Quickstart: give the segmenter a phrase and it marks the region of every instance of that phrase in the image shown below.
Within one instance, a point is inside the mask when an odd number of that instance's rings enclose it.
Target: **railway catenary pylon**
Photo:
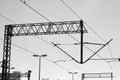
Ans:
[[[80,33],[81,35],[81,41],[80,39],[81,43],[80,41],[81,45],[81,51],[80,56],[81,54],[80,61],[78,61],[73,58],[67,54],[67,55],[75,61],[82,64],[84,63],[83,58],[83,33],[87,33],[88,32],[85,27],[84,24],[83,20],[77,20],[75,21],[67,21],[55,22],[51,22],[35,23],[21,24],[17,24],[5,25],[4,35],[4,39],[3,54],[2,69],[2,80],[9,80],[10,66],[11,51],[11,47],[12,37],[19,36],[29,36],[42,35],[46,35],[61,34],[71,34]],[[102,47],[86,60],[87,61],[98,52],[110,42],[112,40],[108,41],[106,44],[105,43]],[[57,47],[59,48],[58,45]]]

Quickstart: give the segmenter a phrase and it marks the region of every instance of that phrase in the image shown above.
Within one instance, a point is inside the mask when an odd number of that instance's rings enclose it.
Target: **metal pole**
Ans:
[[[38,75],[38,80],[40,80],[41,76],[41,57],[46,57],[48,55],[45,54],[43,55],[33,55],[33,57],[39,57],[39,75],[38,73],[39,77]]]
[[[39,56],[39,80],[40,80],[41,75],[40,70],[41,72],[41,56]]]
[[[81,56],[81,61],[80,61],[82,65],[83,63],[83,22],[84,21],[80,20],[81,32],[81,45],[80,48],[81,46],[81,51],[80,51],[81,53],[80,58]]]
[[[28,70],[28,80],[30,80],[31,74],[32,71],[30,70]]]
[[[72,80],[74,80],[74,72],[72,75]]]
[[[77,74],[77,72],[70,72],[68,73],[72,75],[72,80],[74,80],[74,74]]]
[[[111,80],[113,80],[113,73],[111,73]]]
[[[84,80],[84,74],[81,74],[81,80]]]

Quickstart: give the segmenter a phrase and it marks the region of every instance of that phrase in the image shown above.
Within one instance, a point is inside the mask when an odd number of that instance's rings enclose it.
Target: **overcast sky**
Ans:
[[[118,62],[114,62],[108,63],[105,61],[88,61],[87,63],[83,64],[79,64],[73,61],[69,60],[70,58],[62,53],[61,51],[50,45],[52,43],[50,42],[61,43],[76,43],[76,41],[71,38],[67,35],[51,35],[49,36],[44,35],[40,36],[31,36],[13,37],[12,40],[13,44],[15,44],[20,46],[24,49],[19,48],[13,45],[12,44],[11,55],[11,67],[15,67],[15,70],[11,70],[11,72],[14,71],[20,71],[23,73],[27,71],[28,70],[32,70],[31,80],[38,80],[38,58],[35,58],[31,55],[34,55],[26,50],[29,50],[39,55],[46,54],[49,56],[44,59],[42,57],[41,74],[41,78],[48,78],[51,80],[58,80],[56,79],[65,80],[71,80],[71,75],[67,73],[70,71],[74,72],[78,72],[79,73],[75,76],[75,80],[77,80],[81,79],[81,73],[92,73],[97,72],[95,73],[104,72],[113,72],[116,80],[120,79],[120,70],[119,72],[120,63]],[[119,49],[120,39],[120,0],[64,0],[86,23],[106,41],[108,41],[113,38],[113,41],[109,43],[111,48],[106,47],[101,51],[97,54],[103,58],[114,57],[120,57]],[[18,0],[0,0],[0,38],[4,39],[4,26],[8,24],[14,24],[2,17],[3,16],[4,16],[11,20],[15,23],[17,24],[32,23],[39,23],[46,22],[48,21],[33,11]],[[61,1],[62,0],[25,0],[27,4],[28,4],[46,17],[50,20],[53,21],[66,21],[79,20],[79,18],[72,13]],[[88,31],[89,32],[85,34],[84,40],[88,42],[106,43],[103,41],[99,38],[95,34],[88,26],[85,26]],[[66,51],[71,55],[74,57],[79,60],[80,51],[79,49],[79,45],[75,46],[76,45],[69,45],[65,46],[59,46]],[[84,48],[84,60],[88,58],[89,56],[93,54],[88,50]],[[0,40],[0,61],[2,61],[3,49],[3,42],[4,41]],[[94,51],[98,49],[100,47],[98,46],[94,46],[86,45]],[[78,34],[71,34],[71,37],[72,36],[78,40],[80,39],[80,35]],[[62,62],[62,61],[55,64],[52,61],[56,61],[58,60],[66,60],[66,62]],[[99,57],[95,55],[94,58],[99,58]],[[51,62],[47,60],[46,59],[47,59],[51,60]],[[47,41],[48,43],[44,42]]]

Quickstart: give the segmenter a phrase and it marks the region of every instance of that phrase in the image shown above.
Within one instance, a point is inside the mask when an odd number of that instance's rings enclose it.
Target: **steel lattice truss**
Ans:
[[[12,34],[13,36],[17,36],[32,35],[43,35],[58,34],[67,34],[80,33],[81,32],[80,25],[80,21],[66,21],[62,22],[53,22],[39,23],[35,23],[31,24],[33,23],[29,24],[18,24],[12,25],[13,31],[12,29]],[[83,32],[87,32],[88,31],[84,28]]]
[[[5,26],[4,39],[3,57],[2,68],[2,80],[9,80],[10,66],[11,49],[11,38],[14,36],[23,36],[38,35],[43,35],[58,34],[66,34],[81,33],[86,33],[87,31],[83,25],[83,21],[81,20],[77,20],[79,21],[70,21],[56,22],[52,22],[38,23],[22,24],[17,24],[7,25]]]

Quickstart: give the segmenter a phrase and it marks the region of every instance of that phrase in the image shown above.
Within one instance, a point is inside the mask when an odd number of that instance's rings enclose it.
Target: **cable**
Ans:
[[[21,0],[19,0],[31,9],[44,18],[48,21],[51,22],[48,18],[47,18],[36,10],[27,4],[25,3],[27,2],[25,2]],[[13,45],[28,52],[33,54],[37,54],[27,49],[24,49],[24,48],[12,43],[12,45]],[[50,44],[50,43],[39,37],[35,36],[36,37],[41,40],[50,45],[52,46],[54,46]],[[3,17],[12,23],[16,23],[11,20],[3,16]],[[1,39],[3,40],[2,37]],[[66,70],[68,71],[67,68]],[[64,54],[64,56],[65,56],[65,55]],[[68,57],[68,59],[69,59],[69,58]],[[59,64],[59,66],[60,66],[60,65]]]
[[[13,43],[11,43],[12,45],[26,51],[30,53],[32,53],[32,55],[37,54],[35,52],[31,51],[20,46]],[[8,18],[0,14],[0,16],[4,18],[10,22],[15,24],[15,22],[14,22]],[[34,37],[38,37],[36,38],[40,39],[46,43],[52,46],[54,45],[52,45],[43,39],[36,36]],[[62,66],[55,63],[56,65],[65,70],[69,72],[70,71]],[[48,59],[44,59],[50,62],[54,63],[54,62]],[[0,40],[4,41],[5,40],[0,37]],[[37,10],[35,10],[29,6],[29,7],[35,11]],[[21,1],[22,0],[20,0],[20,1]],[[42,16],[42,15],[41,14],[41,16]],[[43,17],[44,17],[44,16],[43,15]],[[46,17],[46,19],[47,19],[47,18]]]
[[[41,40],[49,45],[53,47],[54,46],[47,41],[42,38],[38,37],[39,36],[34,36],[37,38]]]
[[[106,43],[106,41],[94,30],[85,22],[84,22],[95,34],[103,41]]]
[[[47,58],[44,58],[45,60],[51,62],[55,64],[61,68],[68,72],[69,72],[71,71],[67,69],[53,61]]]
[[[51,22],[48,18],[43,15],[33,8],[25,2],[21,0],[20,1],[31,9],[37,13],[37,14],[41,16],[49,22]],[[50,45],[52,46],[54,45],[52,45],[48,42],[43,39],[36,36],[37,38],[41,40]]]
[[[72,12],[72,13],[80,19],[82,20],[82,18],[80,18],[80,17],[72,8],[67,5],[69,4],[66,4],[63,0],[59,0]],[[96,32],[84,21],[84,22],[95,34],[102,40],[106,43],[106,41]]]
[[[26,51],[27,52],[31,53],[32,55],[36,54],[36,53],[30,50],[24,48],[20,46],[13,43],[12,44],[12,45]],[[61,68],[68,72],[70,72],[70,70],[65,68],[62,66],[47,58],[44,58],[45,60],[51,62],[55,64]],[[0,40],[2,40],[3,42],[3,40],[0,36]]]
[[[78,42],[80,41],[73,37],[74,36],[69,35],[69,37],[70,37],[76,41]],[[89,50],[93,53],[95,52],[90,49],[91,48],[86,47],[88,46],[82,45]],[[96,54],[96,55],[102,59],[102,57],[100,55]]]
[[[60,1],[71,11],[80,19],[82,20],[78,14],[73,10],[72,11],[72,7],[71,9],[63,0]]]
[[[60,1],[72,12],[80,19],[81,19],[79,15],[77,15],[77,13],[70,7],[62,0]],[[94,31],[86,22],[84,22],[94,33],[98,36],[105,42],[106,42],[103,38]],[[79,41],[70,35],[67,35],[72,38],[76,41],[79,42]],[[84,46],[92,52],[93,52],[91,49],[84,45]],[[100,56],[99,55],[99,57],[100,57]]]
[[[113,73],[114,71],[112,67],[108,62],[107,60],[104,60],[109,66],[112,71]],[[78,40],[72,36],[70,36],[71,38],[78,42],[80,41]],[[94,53],[95,52],[91,50],[91,49],[84,45],[84,47],[88,49],[89,50]],[[100,59],[103,59],[100,55],[96,54]]]
[[[67,5],[69,4],[67,4],[62,0],[60,0],[72,13],[80,19],[81,19],[79,15],[70,7]],[[96,32],[85,22],[84,22],[96,35],[103,41],[106,43],[106,41]],[[71,37],[72,38],[78,42],[80,42],[78,40],[73,37],[69,35],[69,37]],[[84,46],[92,52],[93,52],[91,49],[84,45]],[[98,55],[101,59],[102,57],[97,54],[97,57]]]
[[[5,16],[1,14],[0,15],[1,17],[9,21],[10,22],[15,24],[15,22]]]
[[[116,73],[120,76],[120,74],[115,63],[113,61],[113,64],[115,68]],[[108,44],[108,49],[111,56],[112,58],[113,56],[111,50],[111,48]],[[110,67],[111,66],[112,71],[113,70],[111,65],[108,63]]]
[[[20,1],[30,8],[38,14],[44,18],[48,21],[50,22],[50,20],[44,16],[36,10],[27,4],[25,4],[27,3],[21,0]],[[71,10],[72,10],[73,13],[80,18],[69,6],[66,5],[68,4],[63,3]],[[31,52],[29,51],[25,49],[26,51]],[[64,0],[60,0],[62,1]],[[42,40],[43,40],[43,39],[42,38]],[[44,40],[44,42],[45,42],[45,41]]]
[[[114,62],[113,64],[115,69],[114,73],[115,71],[119,77],[120,76],[119,71],[117,68],[116,64]],[[110,65],[110,64],[109,63],[109,65]],[[111,67],[112,69],[112,66]]]
[[[47,58],[44,58],[46,61],[56,64],[57,66],[63,69],[68,72],[72,72],[68,69],[67,69],[53,61]],[[81,77],[77,75],[75,75],[78,77]]]
[[[36,54],[36,53],[30,50],[24,48],[16,44],[12,43],[12,45],[21,49],[32,54],[32,55]],[[58,64],[51,60],[47,58],[44,58],[45,60],[51,62],[55,64],[66,71],[70,72],[71,71]],[[3,42],[3,40],[0,36],[0,40],[2,40]]]
[[[44,18],[48,21],[50,22],[50,20],[37,11],[33,8],[21,0],[20,1],[22,2],[27,6],[37,13],[38,14]],[[13,45],[22,49],[30,53],[35,54],[35,53],[29,50],[24,48],[12,43],[12,45]],[[11,22],[14,23],[14,22],[5,17],[3,18],[5,18]],[[64,69],[68,71],[68,70],[64,68]],[[43,40],[43,39],[42,38],[42,40]],[[60,66],[60,65],[59,64],[59,66]],[[63,68],[63,67],[62,66],[62,68]]]
[[[25,1],[19,0],[20,1],[31,9],[39,15],[45,19],[49,22],[51,22],[49,19],[39,12],[26,3]]]

